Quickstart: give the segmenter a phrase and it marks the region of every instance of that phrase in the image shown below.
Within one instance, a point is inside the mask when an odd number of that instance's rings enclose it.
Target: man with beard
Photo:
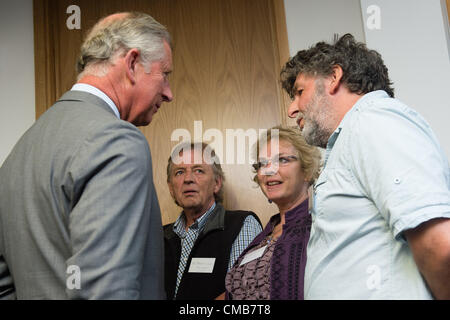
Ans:
[[[448,161],[429,125],[417,112],[395,99],[387,69],[379,53],[367,49],[365,44],[356,42],[352,35],[346,34],[333,45],[321,42],[307,50],[303,50],[287,62],[281,73],[283,87],[293,100],[288,112],[290,118],[295,118],[307,142],[326,149],[323,171],[314,186],[314,208],[312,212],[313,223],[307,252],[308,258],[305,274],[305,299],[407,299],[450,298],[450,193],[450,175]]]

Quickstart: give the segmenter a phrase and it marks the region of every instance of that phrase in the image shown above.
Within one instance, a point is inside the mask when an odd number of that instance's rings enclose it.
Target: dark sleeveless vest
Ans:
[[[218,203],[195,242],[190,253],[177,293],[176,300],[212,300],[225,291],[225,278],[227,271],[232,246],[240,231],[247,216],[253,215],[260,224],[259,218],[252,212],[248,211],[227,211]],[[174,223],[164,226],[165,260],[165,287],[168,299],[174,299],[178,267],[181,254],[181,241],[179,237],[173,230]],[[214,268],[212,273],[189,273],[188,271],[193,257],[206,258],[215,258]]]

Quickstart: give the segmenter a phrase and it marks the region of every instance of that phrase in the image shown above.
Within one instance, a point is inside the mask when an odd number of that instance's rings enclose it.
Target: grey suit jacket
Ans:
[[[118,119],[108,105],[96,96],[81,91],[69,91],[44,114],[36,122],[21,138],[0,169],[0,298],[34,299],[164,299],[163,270],[163,236],[160,210],[152,178],[152,166],[149,146],[143,134],[132,124]]]

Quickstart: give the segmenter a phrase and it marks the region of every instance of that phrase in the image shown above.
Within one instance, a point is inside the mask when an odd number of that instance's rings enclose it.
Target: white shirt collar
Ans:
[[[77,83],[70,89],[73,91],[81,91],[93,94],[101,99],[106,102],[113,111],[116,116],[120,119],[120,114],[115,104],[104,92],[93,86],[88,84],[81,83]]]

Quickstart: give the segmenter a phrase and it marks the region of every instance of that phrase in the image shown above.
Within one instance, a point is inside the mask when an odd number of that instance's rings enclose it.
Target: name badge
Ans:
[[[192,258],[190,266],[188,272],[191,273],[212,273],[213,271],[216,258]]]
[[[263,255],[264,252],[267,247],[267,245],[246,254],[240,264],[240,266],[241,266],[249,262],[259,258]]]

